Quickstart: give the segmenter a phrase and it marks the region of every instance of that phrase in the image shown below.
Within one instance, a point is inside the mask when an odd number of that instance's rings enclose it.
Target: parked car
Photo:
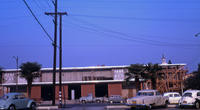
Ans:
[[[108,98],[108,102],[111,103],[125,103],[125,99],[124,99],[119,95],[112,95]]]
[[[108,100],[108,98],[104,97],[93,97],[93,95],[92,94],[88,94],[88,96],[82,97],[78,100],[82,103],[90,103],[94,102],[99,103],[107,102]]]
[[[179,104],[180,108],[184,108],[186,106],[192,106],[198,109],[200,108],[200,90],[188,90],[184,92],[182,97],[179,102]]]
[[[167,96],[170,104],[178,104],[180,99],[181,99],[181,95],[177,92],[166,92],[168,93],[164,93],[163,96]]]
[[[10,110],[25,109],[36,110],[36,104],[34,100],[27,98],[26,98],[24,94],[20,93],[9,93],[7,94],[6,94],[0,98],[0,110]]]
[[[156,90],[141,90],[137,93],[136,97],[134,97],[127,99],[127,105],[130,106],[132,107],[130,108],[143,108],[150,109],[155,106],[164,106],[166,107],[168,103],[168,97],[166,97],[162,95]]]
[[[101,103],[108,102],[108,98],[106,97],[97,97],[93,98],[93,101],[97,103]]]
[[[88,94],[88,96],[81,97],[79,100],[81,103],[89,103],[93,102],[93,98],[92,94]]]

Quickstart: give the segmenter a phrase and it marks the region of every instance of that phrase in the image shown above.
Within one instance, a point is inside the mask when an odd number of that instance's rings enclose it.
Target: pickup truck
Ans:
[[[163,106],[167,107],[167,105],[169,101],[168,102],[168,97],[166,97],[162,95],[156,90],[141,90],[137,93],[136,97],[134,97],[127,99],[127,105],[130,106],[132,107],[130,108],[145,108],[150,109],[155,106]]]
[[[88,96],[82,97],[78,100],[82,103],[94,103],[92,102],[101,103],[109,101],[108,100],[108,98],[104,97],[93,97],[92,94],[88,94]]]

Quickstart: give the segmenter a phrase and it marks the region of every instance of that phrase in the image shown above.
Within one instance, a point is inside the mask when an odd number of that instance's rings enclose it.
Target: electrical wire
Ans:
[[[174,43],[159,41],[147,39],[136,37],[134,37],[125,33],[124,33],[117,31],[116,31],[102,27],[99,26],[95,24],[93,24],[89,22],[82,20],[76,18],[76,20],[73,16],[73,20],[74,18],[75,20],[85,24],[86,25],[93,27],[91,28],[93,29],[86,27],[86,29],[88,29],[94,31],[94,29],[94,28],[98,30],[95,30],[95,31],[100,30],[102,30],[104,32],[111,33],[119,36],[123,36],[119,38],[125,40],[129,40],[134,41],[146,43],[153,45],[162,46],[170,46],[168,45],[173,46],[186,46],[199,47],[200,45],[198,44],[182,44]],[[85,28],[85,27],[81,26],[81,28]]]
[[[28,9],[31,13],[34,18],[40,26],[47,36],[51,41],[53,44],[53,39],[51,37],[48,33],[40,22],[31,9],[25,0],[23,0],[23,1],[27,7]]]

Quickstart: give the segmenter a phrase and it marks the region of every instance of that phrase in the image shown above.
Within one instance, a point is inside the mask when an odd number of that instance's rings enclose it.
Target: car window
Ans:
[[[197,96],[200,96],[200,92],[199,93],[198,91]]]
[[[25,97],[25,95],[21,94],[22,95],[18,95],[18,99],[24,99]]]
[[[154,92],[138,92],[137,96],[154,96]]]
[[[192,97],[192,93],[186,93],[182,96],[185,97]]]
[[[180,97],[180,95],[178,94],[174,94],[174,97]]]
[[[156,92],[156,95],[161,95],[160,92]]]
[[[16,95],[12,98],[14,99],[18,99],[18,95]]]
[[[1,97],[1,99],[6,100],[10,97],[6,95],[5,95]]]
[[[169,97],[173,97],[173,94],[169,94]]]

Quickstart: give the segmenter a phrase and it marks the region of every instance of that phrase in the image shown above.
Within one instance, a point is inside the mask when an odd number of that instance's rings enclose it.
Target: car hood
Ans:
[[[2,99],[0,99],[0,106],[5,104],[6,102],[6,100]]]
[[[184,100],[185,101],[188,103],[195,102],[195,99],[191,97],[182,97],[180,100],[180,101],[182,104]]]

